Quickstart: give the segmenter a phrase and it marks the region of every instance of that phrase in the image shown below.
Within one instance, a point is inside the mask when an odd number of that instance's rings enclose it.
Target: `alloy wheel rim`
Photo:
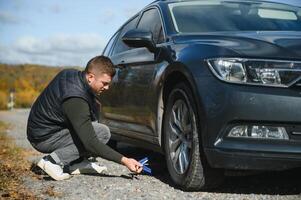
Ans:
[[[174,168],[178,174],[184,174],[187,170],[189,166],[191,159],[192,137],[195,125],[191,115],[193,114],[190,107],[188,107],[185,101],[179,98],[174,104],[171,110],[171,114],[169,120],[169,137],[168,141],[169,147],[170,157]]]

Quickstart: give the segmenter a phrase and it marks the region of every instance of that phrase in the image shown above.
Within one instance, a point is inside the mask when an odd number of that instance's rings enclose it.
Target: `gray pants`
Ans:
[[[53,136],[46,140],[38,143],[31,143],[34,148],[40,152],[45,153],[50,153],[50,156],[54,159],[56,163],[63,165],[67,165],[71,162],[83,157],[93,156],[94,155],[87,151],[79,138],[75,133],[69,131],[69,129],[64,129],[52,135]],[[106,125],[95,122],[92,122],[92,124],[98,139],[105,144],[109,141],[111,135],[109,129]]]

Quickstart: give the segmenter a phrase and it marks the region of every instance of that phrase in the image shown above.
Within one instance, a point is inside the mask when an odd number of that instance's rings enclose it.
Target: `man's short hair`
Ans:
[[[116,72],[114,66],[114,65],[110,59],[111,58],[109,58],[105,56],[97,56],[89,60],[89,61],[86,66],[85,71],[87,73],[103,74],[107,74],[111,76],[112,77],[114,76]]]

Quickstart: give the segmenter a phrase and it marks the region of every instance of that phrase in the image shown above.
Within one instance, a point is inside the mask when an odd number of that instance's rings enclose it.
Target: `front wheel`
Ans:
[[[169,95],[166,106],[164,120],[164,146],[167,165],[171,178],[175,184],[186,190],[198,190],[218,186],[223,178],[223,173],[221,170],[213,169],[208,165],[201,150],[199,142],[200,142],[199,135],[199,124],[195,101],[194,101],[191,90],[185,83],[181,83],[176,85]]]

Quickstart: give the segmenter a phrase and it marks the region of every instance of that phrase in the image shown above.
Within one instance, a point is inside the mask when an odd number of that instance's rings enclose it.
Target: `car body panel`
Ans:
[[[265,58],[288,59],[295,59],[300,60],[301,52],[300,46],[301,44],[301,36],[300,32],[274,32],[238,32],[209,34],[203,35],[183,35],[175,36],[171,39],[177,44],[187,44],[191,43],[196,44],[210,45],[219,48],[227,48],[239,53],[242,56],[260,58],[260,57]]]

